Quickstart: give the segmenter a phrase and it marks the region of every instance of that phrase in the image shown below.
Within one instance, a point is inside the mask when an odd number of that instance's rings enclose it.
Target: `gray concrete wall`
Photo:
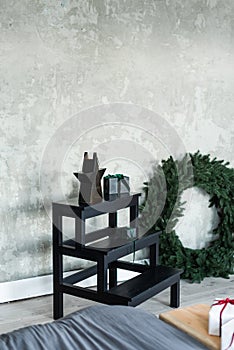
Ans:
[[[1,186],[0,219],[0,282],[51,273],[51,221],[43,206],[43,197],[45,193],[41,195],[40,174],[48,202],[61,196],[53,186],[53,180],[56,176],[56,162],[47,165],[51,176],[46,184],[45,178],[48,174],[41,172],[41,162],[45,161],[45,147],[58,129],[63,127],[72,116],[77,116],[76,125],[78,131],[85,129],[80,112],[93,106],[116,102],[136,104],[154,112],[150,116],[151,124],[158,114],[182,141],[187,151],[194,152],[198,149],[213,156],[230,161],[233,165],[234,142],[233,121],[234,101],[233,97],[234,85],[234,0],[64,0],[58,1],[0,0],[0,182]],[[152,156],[149,162],[169,156],[170,149],[157,138],[157,143],[152,142],[150,134],[142,134],[136,126],[142,116],[136,113],[129,126],[115,124],[106,126],[104,122],[79,138],[63,160],[62,172],[64,176],[63,189],[65,195],[69,195],[77,189],[71,173],[81,165],[83,151],[98,149],[101,161],[111,170],[128,170],[133,180],[138,168],[136,162],[130,166],[126,160],[114,158],[108,163],[107,154],[111,156],[108,146],[122,135],[123,139],[149,150]],[[141,164],[134,188],[138,189],[150,170],[150,166],[144,171]],[[144,151],[137,159],[143,165]],[[105,120],[112,122],[111,113]],[[63,138],[60,143],[70,144]]]

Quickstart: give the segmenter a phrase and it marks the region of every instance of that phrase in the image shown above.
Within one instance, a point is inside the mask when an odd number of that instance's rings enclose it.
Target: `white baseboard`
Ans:
[[[52,284],[53,275],[46,275],[48,276],[43,276],[14,281],[0,283],[0,303],[3,303],[35,297],[52,294],[53,289]],[[133,272],[124,270],[118,270],[118,281],[123,281],[133,277],[138,274]],[[96,285],[96,276],[93,276],[79,283],[79,286],[88,287]],[[63,275],[67,276],[78,271],[71,271],[73,272],[68,272]],[[141,261],[137,261],[137,263],[141,263]]]
[[[33,278],[29,278],[21,280],[0,283],[0,303],[2,303],[19,300],[50,294],[52,293],[52,275],[48,275],[46,276],[42,276]]]

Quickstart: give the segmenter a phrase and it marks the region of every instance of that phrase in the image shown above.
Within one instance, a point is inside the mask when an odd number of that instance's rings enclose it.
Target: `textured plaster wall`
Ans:
[[[68,119],[82,110],[92,106],[115,101],[132,103],[150,109],[164,118],[184,142],[187,151],[193,152],[200,148],[202,153],[209,153],[222,159],[229,160],[234,167],[234,142],[233,122],[234,100],[233,96],[234,86],[234,0],[49,0],[0,0],[0,182],[1,188],[0,215],[0,282],[51,273],[51,222],[43,207],[39,181],[40,165],[46,145],[56,130]],[[108,143],[108,131],[104,127],[90,133],[88,139],[95,143],[100,138]],[[70,161],[68,156],[63,166],[66,176],[81,165],[81,158]],[[76,151],[80,155],[89,146],[83,134]],[[65,192],[70,193],[72,179],[67,177],[64,187]],[[155,161],[169,155],[165,151],[155,153]],[[139,142],[150,148],[150,141],[138,135]],[[118,160],[111,165],[114,171],[122,161]],[[118,135],[118,130],[113,128],[112,135]],[[134,130],[128,130],[129,135],[134,136]],[[140,187],[141,176],[135,187]]]

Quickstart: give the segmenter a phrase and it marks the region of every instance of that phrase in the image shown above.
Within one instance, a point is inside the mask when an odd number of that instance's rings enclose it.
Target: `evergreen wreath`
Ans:
[[[228,278],[229,274],[233,273],[234,263],[234,169],[227,167],[229,163],[222,160],[210,159],[210,155],[201,155],[199,151],[194,154],[186,154],[182,161],[175,160],[171,157],[162,161],[162,166],[158,165],[154,167],[152,176],[148,182],[144,184],[145,200],[141,208],[141,213],[140,224],[143,229],[152,228],[147,232],[162,230],[160,237],[160,263],[164,265],[180,268],[184,270],[182,278],[188,279],[194,282],[200,282],[206,277],[212,276]],[[210,203],[209,207],[215,206],[220,219],[218,226],[213,230],[214,238],[210,243],[208,247],[200,249],[192,249],[184,247],[176,233],[174,228],[180,217],[183,216],[184,207],[181,198],[183,191],[194,186],[202,189],[210,195]],[[154,219],[152,226],[152,218]]]

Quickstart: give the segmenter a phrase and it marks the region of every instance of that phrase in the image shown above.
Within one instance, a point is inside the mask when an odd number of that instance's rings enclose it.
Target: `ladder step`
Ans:
[[[180,281],[180,274],[184,271],[166,266],[159,265],[145,271],[139,275],[119,285],[110,289],[108,293],[116,296],[126,298],[128,305],[134,306],[137,305],[151,297],[165,289]]]

